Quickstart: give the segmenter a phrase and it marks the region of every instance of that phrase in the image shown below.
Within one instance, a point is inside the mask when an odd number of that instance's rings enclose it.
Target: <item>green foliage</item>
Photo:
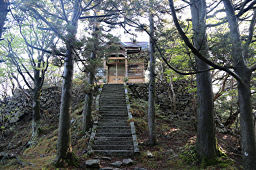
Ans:
[[[204,169],[208,167],[225,168],[229,168],[234,166],[234,162],[227,157],[227,156],[222,150],[220,146],[216,148],[218,148],[218,157],[215,159],[208,159],[202,158],[201,160],[197,152],[196,145],[188,145],[188,144],[182,149],[184,150],[180,153],[179,158],[183,161],[180,164],[184,163],[188,165],[196,166],[200,165],[199,166]]]
[[[200,161],[199,159],[199,155],[197,154],[196,147],[195,145],[190,145],[186,144],[184,148],[180,155],[179,154],[180,160],[181,158],[183,162],[187,164],[194,165],[198,165]]]

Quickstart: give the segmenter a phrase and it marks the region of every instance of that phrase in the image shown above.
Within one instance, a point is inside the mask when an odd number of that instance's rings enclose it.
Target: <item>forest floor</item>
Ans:
[[[212,165],[207,166],[207,164],[197,162],[197,158],[193,148],[196,138],[195,124],[193,121],[175,120],[171,120],[160,111],[156,113],[156,130],[157,144],[152,147],[147,145],[147,119],[145,101],[143,102],[137,99],[136,100],[132,100],[131,109],[136,128],[140,151],[140,155],[130,158],[134,161],[133,165],[127,166],[123,166],[119,169],[134,169],[138,168],[153,169],[235,169],[241,169],[241,157],[239,149],[239,139],[229,134],[217,133],[218,148],[223,152],[221,157]],[[39,139],[37,144],[33,146],[27,147],[27,144],[30,138],[31,132],[31,120],[27,118],[20,121],[13,127],[1,134],[0,153],[6,153],[13,154],[13,159],[4,159],[0,158],[0,169],[36,169],[55,169],[52,163],[55,157],[56,150],[58,119],[58,111],[56,108],[56,113],[52,114],[45,112],[43,114],[41,131]],[[70,167],[66,169],[86,169],[85,162],[88,159],[96,158],[101,160],[100,167],[110,167],[110,163],[114,162],[118,160],[122,161],[124,158],[114,157],[109,160],[95,155],[87,155],[87,145],[89,138],[89,134],[85,135],[81,134],[82,107],[82,103],[77,103],[72,114],[71,124],[72,126],[72,147],[74,152],[78,159],[78,167]],[[153,156],[148,156],[150,152]]]

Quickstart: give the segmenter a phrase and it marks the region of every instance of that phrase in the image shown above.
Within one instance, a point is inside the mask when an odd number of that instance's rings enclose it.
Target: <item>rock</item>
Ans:
[[[104,168],[100,168],[100,170],[113,170],[113,168],[111,167],[102,167]]]
[[[130,159],[123,159],[123,161],[122,161],[124,165],[132,165],[134,161],[133,160],[129,158]]]
[[[95,168],[99,168],[100,162],[100,160],[96,159],[90,159],[92,160],[87,160],[85,164],[86,164],[86,167]]]
[[[109,157],[101,157],[102,160],[106,160],[111,161],[111,158]]]
[[[122,166],[122,162],[121,161],[117,161],[112,163],[111,164],[111,165],[118,168]]]
[[[147,157],[149,158],[153,158],[153,154],[149,151],[147,151]]]

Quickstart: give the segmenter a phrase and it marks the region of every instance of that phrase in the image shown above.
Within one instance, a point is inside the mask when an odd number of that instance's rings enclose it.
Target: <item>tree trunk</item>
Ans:
[[[241,140],[242,150],[244,169],[253,170],[256,166],[256,151],[255,134],[255,130],[253,124],[253,118],[251,98],[251,91],[250,87],[251,75],[252,73],[250,69],[246,66],[242,52],[242,45],[240,37],[239,28],[236,16],[235,15],[234,9],[230,0],[223,0],[228,21],[230,30],[230,34],[232,45],[232,50],[231,54],[235,71],[242,81],[238,81],[238,98],[240,113],[240,120]]]
[[[255,169],[256,165],[256,151],[255,134],[253,122],[253,117],[251,101],[251,97],[250,82],[251,72],[247,72],[245,71],[243,75],[246,84],[238,83],[238,96],[240,111],[240,123],[242,152],[243,156],[244,169],[249,169],[247,170]],[[242,73],[238,75],[242,76]]]
[[[149,16],[150,28],[150,74],[149,87],[148,106],[148,120],[149,138],[149,143],[150,145],[154,145],[156,144],[155,129],[155,68],[154,47],[154,41],[151,39],[154,38],[154,26],[153,15],[151,11],[150,12]],[[152,10],[152,0],[150,0],[151,8]]]
[[[34,72],[34,81],[33,98],[33,103],[32,110],[33,108],[32,121],[32,138],[31,140],[32,144],[35,143],[39,134],[38,133],[40,126],[40,102],[41,86],[40,71],[35,69]]]
[[[85,94],[85,99],[83,111],[83,128],[82,126],[83,132],[85,132],[89,130],[89,128],[91,128],[93,123],[92,122],[92,111],[93,94],[94,77],[94,75],[91,71],[89,74],[89,80],[88,84],[90,85],[90,91],[87,92],[87,94]]]
[[[67,53],[65,59],[63,81],[62,88],[61,103],[60,110],[59,125],[58,134],[57,151],[57,155],[56,159],[58,164],[62,165],[62,161],[65,161],[66,159],[70,159],[72,151],[71,142],[71,137],[70,120],[71,106],[72,88],[73,68],[73,55],[71,47],[69,46],[67,50]]]
[[[1,38],[3,30],[4,22],[5,22],[8,11],[8,0],[0,0],[0,38]]]
[[[173,97],[171,97],[172,103],[172,105],[173,109],[172,109],[175,114],[177,110],[176,109],[176,95],[174,90],[173,79],[172,81],[173,77],[173,76],[171,73],[170,77],[169,81],[170,79],[170,83],[169,84],[171,89],[172,95],[169,95]]]
[[[74,164],[74,157],[72,153],[71,138],[71,131],[70,116],[71,112],[72,90],[73,68],[74,47],[72,46],[75,44],[76,40],[76,36],[78,25],[78,20],[81,14],[81,0],[75,0],[74,3],[73,14],[71,22],[70,22],[66,24],[70,24],[67,28],[68,35],[65,37],[69,37],[68,38],[65,42],[65,43],[67,50],[65,57],[64,69],[63,78],[62,88],[61,101],[60,112],[58,132],[57,151],[56,160],[55,165],[60,167],[61,166],[66,163],[70,164]]]
[[[198,154],[200,155],[201,160],[211,160],[216,158],[216,145],[215,130],[214,117],[213,100],[213,96],[211,75],[209,71],[205,72],[196,74],[197,88],[197,101],[198,105],[197,116],[198,121],[197,128],[197,144],[196,142]],[[209,57],[207,40],[206,29],[206,4],[205,0],[191,0],[191,8],[193,31],[194,29],[193,39],[194,45],[200,52],[204,56]],[[198,70],[205,70],[210,69],[208,65],[196,57],[196,65]]]

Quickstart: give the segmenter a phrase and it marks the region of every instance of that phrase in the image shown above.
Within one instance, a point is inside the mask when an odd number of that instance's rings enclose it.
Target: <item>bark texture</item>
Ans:
[[[88,83],[90,86],[91,90],[86,93],[88,94],[85,94],[85,98],[83,110],[83,128],[82,126],[83,132],[84,132],[88,131],[92,126],[93,125],[92,120],[92,111],[93,95],[93,90],[92,90],[94,83],[94,73],[90,72],[89,75],[89,79]]]
[[[62,162],[62,160],[70,159],[70,155],[72,151],[71,142],[71,134],[70,123],[71,103],[72,92],[71,94],[72,87],[73,69],[73,56],[72,49],[69,45],[68,47],[65,59],[63,81],[62,87],[61,102],[60,110],[59,125],[58,133],[57,152],[57,162]]]
[[[155,63],[154,50],[155,52],[154,45],[154,40],[151,39],[154,38],[154,26],[153,15],[151,11],[150,12],[149,18],[150,26],[150,55],[150,77],[149,84],[148,109],[148,120],[149,138],[149,143],[150,145],[154,145],[156,144],[155,127]],[[152,0],[150,0],[150,5],[152,10]]]
[[[202,160],[208,160],[215,159],[217,154],[216,153],[216,143],[215,132],[214,115],[213,98],[212,83],[210,71],[205,72],[196,74],[197,90],[197,101],[198,105],[197,116],[198,123],[197,124],[197,150]],[[193,40],[195,48],[199,50],[202,55],[209,58],[207,38],[206,31],[206,4],[205,0],[191,0],[191,5],[192,23],[194,32],[193,36]],[[196,58],[196,65],[198,70],[205,70],[209,69],[209,65],[204,62],[197,57]]]
[[[32,107],[33,111],[32,118],[32,138],[31,142],[33,143],[36,142],[38,136],[40,124],[40,104],[41,86],[42,82],[41,81],[42,79],[40,77],[40,71],[36,69],[34,69],[34,81],[33,98],[33,103]]]
[[[77,29],[79,16],[81,15],[81,0],[77,0],[74,2],[74,6],[72,19],[69,23],[70,25],[67,30],[68,34],[67,39],[65,42],[67,50],[65,58],[62,89],[61,100],[60,112],[59,123],[58,136],[57,147],[56,166],[63,166],[63,163],[66,162],[69,164],[73,164],[73,158],[71,142],[71,138],[70,117],[71,112],[72,90],[73,69],[74,55],[74,50],[75,50],[73,46],[75,44],[76,38]]]
[[[255,131],[253,123],[253,118],[251,98],[251,93],[250,84],[252,71],[246,66],[242,52],[242,46],[238,24],[237,19],[235,15],[234,9],[230,0],[223,0],[228,21],[230,30],[230,36],[232,44],[232,50],[231,54],[233,62],[234,70],[238,74],[242,81],[238,81],[238,98],[240,113],[240,120],[241,140],[243,160],[244,169],[253,170],[256,166],[256,150],[255,135]]]
[[[0,38],[1,38],[3,30],[5,19],[6,21],[6,17],[8,12],[8,0],[0,0]]]

